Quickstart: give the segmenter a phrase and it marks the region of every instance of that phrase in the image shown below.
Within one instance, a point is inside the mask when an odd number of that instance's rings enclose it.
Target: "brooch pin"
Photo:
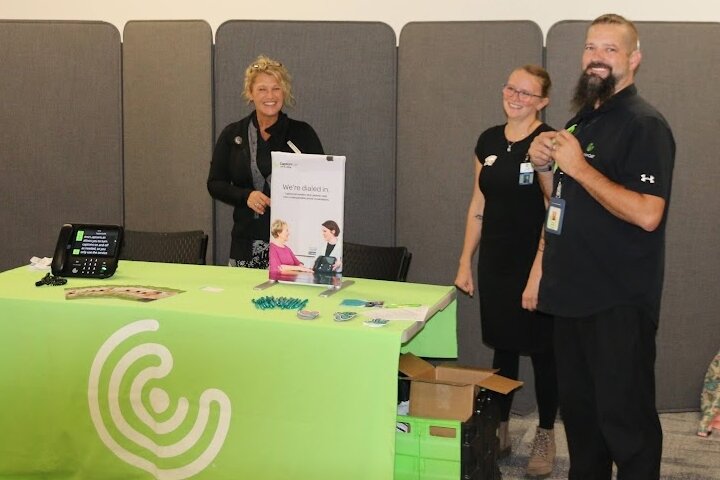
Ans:
[[[377,327],[381,327],[386,326],[389,322],[389,320],[380,318],[372,318],[374,319],[365,320],[363,323],[365,326],[377,328]]]
[[[356,312],[347,311],[345,312],[337,312],[333,313],[334,321],[339,322],[343,322],[348,321],[354,318],[357,314]]]
[[[490,155],[484,159],[483,166],[492,166],[496,160],[498,156],[494,155]]]

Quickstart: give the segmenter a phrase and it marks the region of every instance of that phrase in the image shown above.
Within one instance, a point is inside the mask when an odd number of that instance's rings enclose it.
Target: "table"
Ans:
[[[320,287],[279,284],[259,293],[251,287],[265,281],[268,272],[235,268],[122,261],[115,276],[107,280],[69,279],[67,287],[102,285],[139,285],[184,289],[184,293],[148,303],[112,298],[65,299],[64,287],[34,285],[44,274],[23,266],[0,274],[0,477],[25,478],[132,479],[391,479],[393,474],[397,359],[402,348],[425,356],[456,357],[454,287],[355,279],[355,284],[326,298],[319,297]],[[402,335],[418,326],[398,320],[383,328],[364,327],[360,318],[341,323],[331,319],[343,298],[380,299],[394,303],[424,303],[437,311],[415,338],[402,346]],[[308,308],[322,312],[314,321],[299,320],[293,311],[255,309],[250,300],[265,295],[309,298]]]

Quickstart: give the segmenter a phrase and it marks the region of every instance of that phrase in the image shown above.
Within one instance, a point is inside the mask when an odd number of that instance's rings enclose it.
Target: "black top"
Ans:
[[[549,317],[522,309],[522,296],[537,249],[545,212],[544,198],[536,176],[525,155],[533,138],[542,132],[552,130],[549,126],[541,123],[527,138],[511,144],[505,138],[503,124],[493,127],[480,134],[475,151],[476,156],[483,166],[480,173],[479,186],[485,200],[478,258],[478,295],[480,299],[483,342],[495,348],[523,352],[545,351],[551,349],[552,327]]]
[[[663,116],[637,94],[635,86],[631,84],[596,109],[584,109],[567,125],[577,125],[574,132],[589,163],[610,180],[636,192],[658,196],[666,199],[666,209],[660,226],[651,233],[616,217],[590,196],[588,192],[569,176],[556,172],[554,180],[554,195],[556,195],[558,181],[562,177],[561,197],[566,203],[561,235],[547,233],[540,294],[540,309],[562,317],[588,316],[622,304],[636,304],[648,307],[658,316],[664,269],[665,218],[670,195],[675,152],[675,144],[671,130]]]
[[[251,120],[257,126],[256,114],[254,110],[249,116],[224,128],[217,140],[207,182],[208,190],[212,197],[234,207],[232,237],[230,257],[237,260],[249,260],[253,241],[260,240],[269,241],[270,217],[270,208],[266,209],[264,214],[255,219],[254,211],[247,206],[247,197],[254,190],[248,139],[248,127]],[[257,140],[257,159],[258,167],[265,177],[271,174],[271,163],[270,152],[274,151],[293,152],[286,142],[291,141],[302,153],[323,154],[323,148],[317,135],[311,126],[304,122],[291,119],[281,111],[278,121],[266,130],[271,135],[266,143],[258,131]]]

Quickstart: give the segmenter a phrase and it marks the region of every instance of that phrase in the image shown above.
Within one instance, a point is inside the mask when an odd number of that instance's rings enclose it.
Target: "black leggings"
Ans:
[[[538,406],[539,420],[539,426],[544,429],[553,429],[558,409],[558,391],[554,352],[551,348],[550,351],[534,353],[530,355],[534,372],[536,401]],[[519,373],[519,352],[495,349],[494,353],[493,368],[499,369],[499,374],[512,379],[518,379]],[[501,421],[507,421],[509,418],[514,392],[500,397]]]

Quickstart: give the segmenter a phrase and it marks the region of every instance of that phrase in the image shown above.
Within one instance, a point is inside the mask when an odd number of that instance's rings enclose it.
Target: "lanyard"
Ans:
[[[564,176],[564,172],[558,168],[558,164],[556,162],[553,167],[553,171],[558,171],[558,182],[553,196],[557,198],[561,198],[562,190],[562,183]],[[574,134],[578,126],[577,122],[566,129],[569,133]]]

